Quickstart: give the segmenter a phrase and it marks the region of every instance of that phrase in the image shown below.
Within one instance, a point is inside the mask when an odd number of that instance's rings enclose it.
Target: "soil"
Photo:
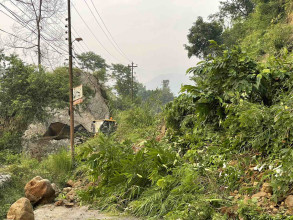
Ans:
[[[116,216],[112,215],[102,214],[97,210],[90,210],[85,206],[81,207],[77,207],[67,208],[63,206],[59,206],[57,207],[53,205],[45,205],[38,208],[34,211],[35,216],[35,220],[102,220],[106,219],[117,220],[138,220],[137,218],[121,216]]]

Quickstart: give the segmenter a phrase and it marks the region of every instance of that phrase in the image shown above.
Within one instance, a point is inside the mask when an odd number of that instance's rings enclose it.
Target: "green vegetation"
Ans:
[[[285,48],[292,52],[292,36],[293,32],[292,27],[292,1],[288,0],[225,0],[220,3],[219,12],[214,14],[210,15],[211,22],[205,22],[199,17],[192,27],[188,36],[189,44],[185,46],[188,52],[188,56],[206,57],[210,54],[214,52],[208,43],[209,39],[215,41],[219,44],[222,44],[229,48],[233,48],[233,46],[237,45],[245,48],[251,57],[259,59],[263,59],[267,58],[267,55],[278,55],[281,50]]]
[[[36,176],[40,176],[46,179],[49,179],[52,183],[56,183],[60,188],[65,186],[66,181],[70,178],[73,174],[71,163],[71,159],[70,155],[67,150],[64,149],[55,155],[51,155],[41,161],[24,156],[15,154],[7,151],[0,151],[0,164],[5,167],[0,167],[0,171],[2,174],[8,173],[12,175],[12,179],[5,185],[0,188],[0,218],[5,219],[8,210],[11,204],[20,198],[24,196],[24,187],[27,182]]]
[[[98,186],[80,194],[81,198],[103,210],[114,210],[125,211],[137,216],[154,218],[179,219],[226,219],[230,216],[246,219],[286,219],[286,214],[280,210],[277,215],[271,215],[265,208],[259,207],[255,201],[243,202],[244,196],[250,196],[258,191],[263,182],[270,182],[273,187],[272,201],[279,202],[290,193],[292,181],[290,163],[292,159],[291,139],[292,81],[291,67],[293,57],[285,50],[280,58],[271,57],[266,64],[253,59],[239,48],[224,50],[218,47],[222,55],[216,57],[210,56],[195,67],[188,70],[197,86],[187,85],[181,88],[185,92],[166,107],[162,115],[151,123],[148,115],[148,111],[144,112],[137,108],[124,112],[116,136],[110,137],[99,136],[80,147],[79,154],[90,176],[95,179],[100,178]],[[148,128],[153,127],[157,132],[163,116],[168,129],[165,138],[158,140],[159,133],[149,133]],[[239,199],[235,199],[231,195],[236,189],[239,194]],[[263,168],[258,171],[250,171],[249,167]],[[140,150],[136,153],[132,149],[138,146]]]
[[[100,134],[89,139],[77,148],[77,170],[71,170],[71,162],[68,152],[64,151],[44,159],[40,162],[11,153],[15,146],[20,146],[18,130],[5,125],[0,140],[0,162],[7,166],[2,170],[14,174],[12,182],[0,196],[0,216],[4,216],[8,206],[21,194],[22,187],[27,180],[36,175],[41,175],[61,185],[71,176],[82,176],[98,183],[78,192],[82,202],[104,211],[123,212],[146,219],[249,219],[292,219],[292,214],[283,203],[287,195],[292,195],[293,178],[292,169],[293,151],[292,146],[293,134],[292,130],[293,116],[293,59],[291,39],[292,35],[292,2],[287,0],[273,0],[233,1],[227,0],[222,2],[218,13],[211,16],[212,22],[204,22],[202,18],[198,18],[188,37],[189,43],[186,47],[189,54],[205,59],[187,71],[193,81],[192,85],[184,85],[180,95],[173,100],[167,81],[163,81],[163,88],[153,91],[149,91],[134,79],[135,98],[131,103],[131,73],[129,68],[120,64],[112,64],[113,69],[110,75],[106,61],[99,56],[90,53],[81,55],[80,60],[84,59],[84,68],[88,68],[102,81],[111,77],[114,81],[114,87],[105,87],[112,114],[117,119],[118,127],[116,133],[107,136]],[[53,77],[51,81],[62,82],[62,74],[66,74],[62,67],[50,74],[40,73],[41,79],[33,67],[24,65],[17,57],[9,57],[13,71],[6,70],[7,77],[2,76],[0,97],[9,97],[5,101],[9,105],[0,105],[4,110],[0,118],[6,119],[11,127],[11,118],[20,125],[18,120],[26,122],[44,117],[42,110],[50,105],[40,97],[30,97],[20,91],[18,83],[31,95],[40,84],[48,83],[46,77]],[[64,84],[52,90],[60,92],[57,98],[53,93],[50,104],[59,98],[58,103],[66,102],[67,90]],[[254,195],[259,192],[263,183],[269,183],[273,191],[260,201]],[[101,70],[104,75],[95,74]],[[19,191],[11,192],[17,186]],[[18,98],[26,101],[21,103]]]

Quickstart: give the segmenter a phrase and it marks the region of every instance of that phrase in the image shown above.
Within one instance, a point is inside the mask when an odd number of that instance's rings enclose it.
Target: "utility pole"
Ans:
[[[72,51],[72,44],[71,25],[71,4],[70,0],[68,0],[68,35],[69,55],[69,81],[70,91],[69,95],[70,109],[69,108],[70,116],[70,139],[71,151],[72,163],[73,167],[75,163],[74,142],[74,118],[73,99],[73,69],[72,64],[73,66],[72,58],[73,60]]]
[[[131,75],[132,73],[131,78],[131,94],[132,102],[133,104],[134,98],[134,68],[139,66],[135,65],[134,65],[133,61],[131,65],[129,65],[127,66],[131,68]]]

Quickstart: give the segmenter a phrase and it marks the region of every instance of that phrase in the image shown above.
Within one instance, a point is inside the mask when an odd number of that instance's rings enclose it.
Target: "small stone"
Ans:
[[[65,203],[65,207],[68,208],[70,208],[74,206],[74,203]]]
[[[70,187],[65,187],[67,188],[63,188],[63,192],[67,193],[71,191],[73,189]]]
[[[66,184],[67,186],[72,187],[73,187],[75,183],[74,182],[73,180],[68,180]]]
[[[272,214],[277,214],[278,213],[278,209],[276,208],[274,208],[272,212],[274,213]]]
[[[64,202],[63,200],[60,200],[56,201],[54,205],[57,206],[61,206],[65,203]]]
[[[70,201],[71,202],[73,202],[74,201],[76,196],[76,192],[73,190],[72,190],[66,194],[66,199]]]
[[[253,195],[252,194],[252,198],[257,198],[268,197],[268,194],[264,192],[259,192],[257,193]]]
[[[285,203],[288,208],[293,208],[293,195],[290,195],[286,198]]]
[[[273,189],[271,185],[269,184],[271,183],[263,183],[261,191],[263,192],[272,194],[273,193]]]

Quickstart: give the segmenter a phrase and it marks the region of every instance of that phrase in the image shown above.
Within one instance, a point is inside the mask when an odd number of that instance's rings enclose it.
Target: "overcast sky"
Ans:
[[[93,1],[112,35],[124,53],[140,67],[135,69],[136,77],[149,88],[156,87],[161,79],[170,77],[171,85],[178,85],[187,81],[186,71],[190,66],[195,66],[198,61],[196,58],[189,59],[183,45],[187,42],[187,37],[188,31],[198,16],[206,17],[211,14],[217,11],[219,4],[219,0],[93,0]],[[105,58],[108,63],[117,63],[130,64],[113,47],[98,26],[86,5],[84,0],[73,0],[74,4],[88,25],[103,45],[114,56],[111,56],[100,46],[77,14],[72,8],[73,26],[91,50]],[[12,21],[0,12],[1,27],[6,30],[11,31]],[[3,39],[4,34],[0,33]],[[85,0],[90,4],[90,0]]]

